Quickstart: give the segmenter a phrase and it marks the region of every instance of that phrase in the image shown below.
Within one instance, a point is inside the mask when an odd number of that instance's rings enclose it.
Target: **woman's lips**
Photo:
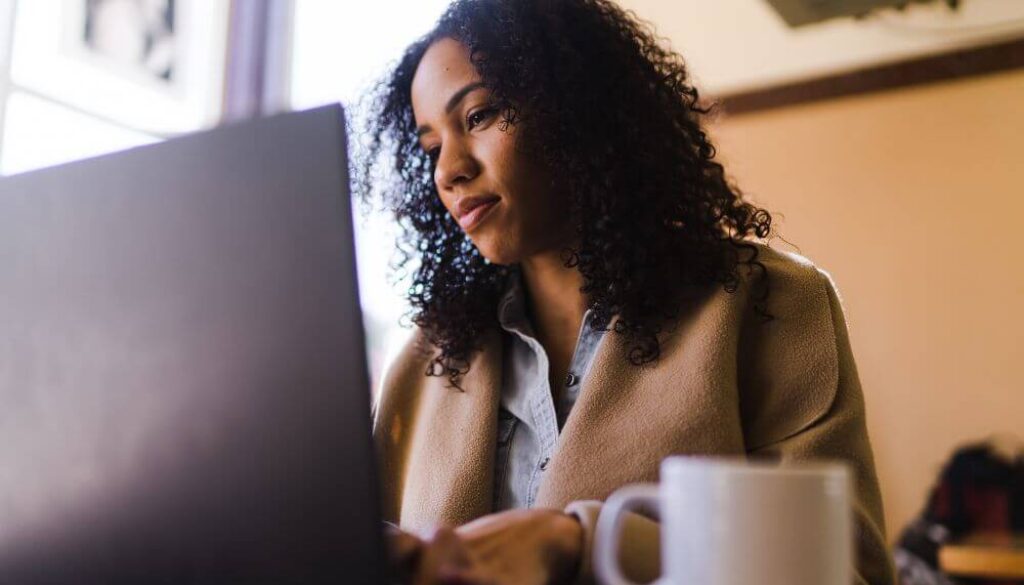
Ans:
[[[490,210],[501,200],[497,197],[493,197],[482,201],[471,206],[470,209],[459,216],[458,221],[461,228],[467,233],[481,223]]]

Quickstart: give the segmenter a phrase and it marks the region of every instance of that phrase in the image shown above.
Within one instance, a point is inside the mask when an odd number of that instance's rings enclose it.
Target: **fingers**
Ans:
[[[472,564],[468,549],[452,528],[441,528],[436,531],[432,537],[426,540],[414,581],[412,585],[476,585],[475,581],[468,580],[468,574]]]
[[[394,527],[388,527],[387,532],[387,537],[393,562],[401,566],[405,566],[414,562],[426,544],[419,537]]]
[[[425,546],[424,542],[419,538],[394,526],[388,526],[385,532],[391,559],[391,564],[393,571],[393,577],[397,583],[409,583],[415,573],[419,559]]]

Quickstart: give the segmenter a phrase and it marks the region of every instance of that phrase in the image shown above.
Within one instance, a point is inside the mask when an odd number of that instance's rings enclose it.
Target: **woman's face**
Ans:
[[[498,264],[512,264],[539,253],[556,249],[569,243],[567,201],[553,187],[552,175],[516,147],[516,126],[502,124],[502,112],[489,98],[488,91],[480,85],[481,79],[470,61],[468,48],[456,41],[446,38],[433,43],[423,56],[412,82],[412,105],[421,145],[435,163],[434,181],[443,204],[486,259]]]

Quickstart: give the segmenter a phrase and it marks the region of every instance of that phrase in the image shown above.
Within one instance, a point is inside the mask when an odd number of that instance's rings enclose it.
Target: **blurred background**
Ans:
[[[1024,0],[983,0],[898,2],[879,0],[619,0],[652,25],[686,59],[703,96],[721,105],[711,128],[725,166],[747,195],[776,214],[779,237],[771,245],[806,255],[833,275],[843,299],[866,402],[891,539],[917,514],[948,455],[960,444],[1024,431],[1024,251],[1014,223],[1024,217]],[[429,29],[448,1],[439,0],[0,0],[0,174],[8,175],[162,140],[235,120],[338,101],[350,106],[413,39]],[[371,364],[375,378],[408,330],[397,326],[404,309],[400,288],[387,277],[395,230],[386,217],[374,212],[359,216],[358,241],[361,287]]]

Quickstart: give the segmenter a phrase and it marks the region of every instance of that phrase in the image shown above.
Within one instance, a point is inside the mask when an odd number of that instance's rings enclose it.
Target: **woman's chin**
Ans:
[[[481,255],[491,264],[506,266],[518,263],[520,258],[516,255],[504,253],[488,252],[481,250]]]
[[[521,261],[521,255],[517,249],[500,243],[491,241],[489,238],[482,238],[478,241],[473,241],[480,253],[489,263],[499,265],[511,265]]]
[[[478,251],[491,264],[506,266],[521,263],[530,258],[547,253],[562,254],[565,247],[570,244],[559,241],[544,242],[547,245],[523,245],[527,242],[539,242],[541,238],[504,237],[489,230],[480,230],[484,233],[475,233],[471,238]]]

